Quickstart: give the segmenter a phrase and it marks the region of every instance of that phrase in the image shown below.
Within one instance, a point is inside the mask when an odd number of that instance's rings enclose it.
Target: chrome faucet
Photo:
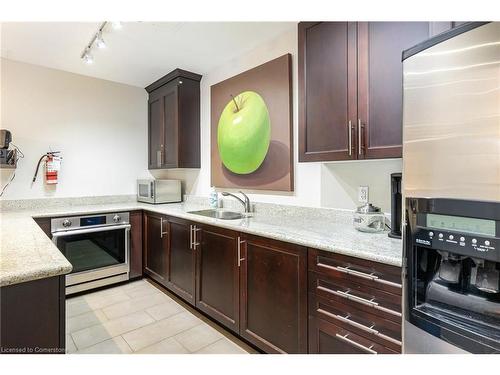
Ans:
[[[241,191],[238,192],[243,195],[244,199],[245,200],[243,200],[234,194],[227,192],[222,192],[221,194],[224,196],[231,196],[236,199],[244,206],[245,212],[246,213],[250,213],[251,211],[251,207],[250,200],[246,194]]]

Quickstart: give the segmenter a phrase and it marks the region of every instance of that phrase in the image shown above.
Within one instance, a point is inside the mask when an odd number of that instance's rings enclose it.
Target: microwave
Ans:
[[[182,202],[181,185],[181,180],[149,179],[142,179],[137,181],[137,201],[154,204]]]

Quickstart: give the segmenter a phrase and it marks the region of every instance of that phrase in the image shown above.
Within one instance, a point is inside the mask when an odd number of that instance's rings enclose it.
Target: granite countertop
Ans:
[[[397,266],[402,265],[402,240],[388,238],[387,232],[373,234],[356,231],[351,223],[352,213],[347,211],[342,215],[335,214],[331,217],[318,216],[313,208],[303,209],[298,216],[284,206],[270,211],[260,210],[251,217],[235,220],[221,220],[188,213],[195,210],[206,209],[208,206],[197,203],[178,203],[154,205],[135,202],[109,203],[86,205],[70,205],[54,208],[44,207],[7,211],[0,213],[1,226],[0,237],[1,244],[0,271],[0,287],[69,273],[72,269],[71,265],[33,220],[34,217],[48,217],[137,210],[141,209],[186,219],[196,222],[204,223],[314,248]]]

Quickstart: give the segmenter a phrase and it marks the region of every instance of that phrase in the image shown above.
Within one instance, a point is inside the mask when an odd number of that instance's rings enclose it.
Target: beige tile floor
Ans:
[[[255,353],[255,350],[209,320],[175,297],[166,294],[146,279],[66,299],[66,341],[67,353],[98,354],[138,353],[147,354],[181,354],[185,353],[208,354],[240,354]]]

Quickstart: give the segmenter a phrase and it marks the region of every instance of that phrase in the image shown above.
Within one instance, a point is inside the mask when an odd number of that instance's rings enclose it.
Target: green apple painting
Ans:
[[[243,175],[250,174],[258,170],[265,158],[268,152],[271,138],[271,123],[268,109],[266,104],[262,97],[256,92],[252,91],[245,91],[234,97],[233,95],[225,106],[220,116],[217,129],[217,142],[219,154],[223,165],[230,171],[236,174]]]
[[[210,165],[211,185],[218,188],[278,191],[293,192],[293,159],[292,92],[292,65],[291,54],[286,54],[221,81],[210,86]]]

